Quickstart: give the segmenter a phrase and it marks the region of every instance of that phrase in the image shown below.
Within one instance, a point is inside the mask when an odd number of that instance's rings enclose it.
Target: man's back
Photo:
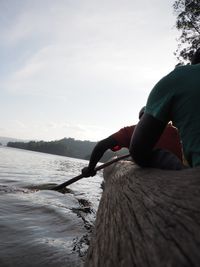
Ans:
[[[177,68],[162,79],[156,84],[149,97],[146,108],[146,113],[165,123],[172,119],[174,125],[178,128],[181,138],[183,142],[183,149],[187,159],[191,166],[195,166],[200,165],[200,63],[195,65],[190,65],[179,67]]]

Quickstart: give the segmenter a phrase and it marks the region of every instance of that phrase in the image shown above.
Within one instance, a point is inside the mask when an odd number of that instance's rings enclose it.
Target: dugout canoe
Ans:
[[[200,168],[189,169],[178,171],[170,171],[155,169],[143,169],[137,166],[132,161],[120,161],[105,169],[104,172],[105,185],[97,214],[96,221],[84,267],[130,267],[134,266],[139,267],[171,267],[200,266]]]

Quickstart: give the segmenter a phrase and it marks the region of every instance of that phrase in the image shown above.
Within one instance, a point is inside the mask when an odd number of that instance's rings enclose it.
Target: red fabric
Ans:
[[[129,148],[130,143],[131,139],[135,126],[135,125],[131,126],[128,126],[121,129],[117,132],[112,135],[115,140],[117,141],[118,145],[112,148],[112,151],[117,151],[121,149],[123,147]]]
[[[170,124],[168,124],[159,140],[155,146],[155,148],[160,148],[165,149],[172,152],[173,153],[181,160],[182,160],[182,148],[179,136],[177,129]],[[123,147],[129,148],[132,135],[136,125],[125,127],[112,135],[115,140],[117,141],[118,145],[112,148],[112,151],[117,151],[121,149]]]
[[[173,153],[181,160],[183,160],[182,155],[182,147],[179,136],[178,131],[176,128],[169,124],[168,124],[165,129],[163,133],[160,138],[155,147],[158,148],[162,148],[172,152]]]

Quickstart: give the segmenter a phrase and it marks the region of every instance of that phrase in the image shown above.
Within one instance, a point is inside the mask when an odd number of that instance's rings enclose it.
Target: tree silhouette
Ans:
[[[177,16],[176,24],[176,28],[182,33],[178,39],[178,47],[174,54],[175,54],[180,64],[183,64],[189,62],[197,48],[200,47],[200,1],[198,0],[176,0],[174,4],[173,5],[174,11]]]

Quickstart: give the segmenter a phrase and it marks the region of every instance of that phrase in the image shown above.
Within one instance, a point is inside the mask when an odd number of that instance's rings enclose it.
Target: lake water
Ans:
[[[87,165],[88,161],[59,156],[4,147],[0,147],[0,267],[12,267],[16,266],[23,267],[74,267],[82,266],[88,247],[88,242],[101,195],[102,172],[99,172],[95,177],[82,179],[72,185],[68,186],[69,192],[64,194],[55,191],[49,190],[51,186],[62,183],[71,178],[80,174],[81,169]]]

